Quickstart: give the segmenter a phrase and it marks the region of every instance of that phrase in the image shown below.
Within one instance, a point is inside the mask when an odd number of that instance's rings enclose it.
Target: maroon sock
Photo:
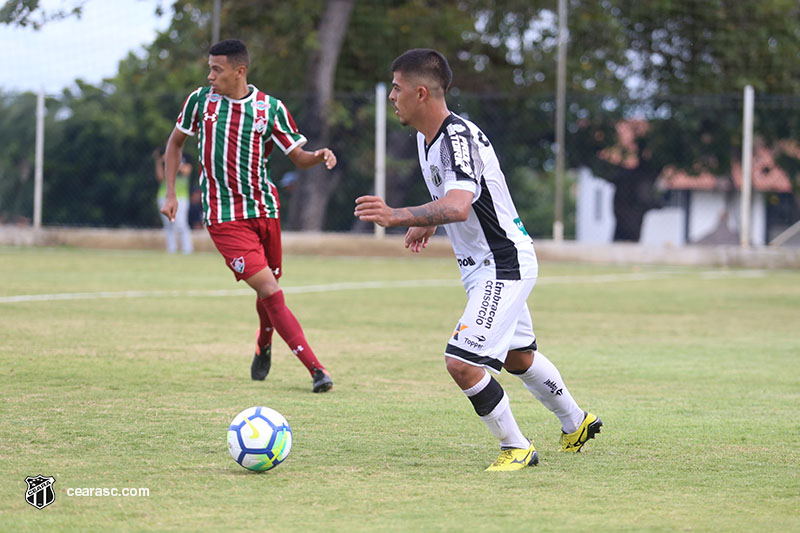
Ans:
[[[260,300],[267,313],[274,328],[313,376],[313,368],[325,369],[317,359],[307,342],[301,326],[296,318],[286,305],[283,292],[279,291],[268,297]]]
[[[259,330],[257,340],[258,345],[261,347],[265,347],[271,344],[272,340],[272,336],[274,329],[265,305],[263,301],[259,299],[257,299],[256,305],[259,318]]]

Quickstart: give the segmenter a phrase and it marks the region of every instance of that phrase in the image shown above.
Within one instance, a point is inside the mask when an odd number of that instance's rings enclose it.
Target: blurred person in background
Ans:
[[[191,160],[187,156],[181,155],[181,162],[178,167],[175,183],[175,192],[177,203],[177,210],[173,221],[162,213],[160,216],[163,224],[167,252],[172,254],[177,252],[177,242],[180,237],[182,254],[191,254],[193,250],[193,244],[189,219],[190,197],[189,193],[192,168]],[[165,177],[165,147],[161,147],[153,153],[155,164],[155,176],[159,183],[158,198],[158,206],[160,211],[166,202],[167,188]]]
[[[245,43],[237,38],[215,43],[209,51],[209,86],[199,87],[187,97],[179,114],[165,151],[167,196],[161,211],[171,219],[175,218],[178,204],[174,186],[182,149],[188,136],[198,135],[200,182],[203,196],[204,220],[209,235],[237,280],[244,280],[257,294],[256,308],[260,322],[250,376],[254,380],[264,380],[270,371],[273,329],[277,332],[311,374],[313,393],[327,392],[334,386],[330,375],[309,346],[300,323],[285,303],[284,294],[277,282],[282,273],[282,251],[277,188],[271,179],[270,156],[275,145],[299,168],[304,169],[323,163],[330,171],[336,164],[336,157],[330,149],[324,148],[309,152],[302,148],[308,140],[299,131],[283,102],[247,83],[249,56]]]
[[[192,230],[200,229],[204,229],[203,218],[202,195],[202,190],[193,183],[190,187],[190,202],[188,218],[189,220],[189,225]]]

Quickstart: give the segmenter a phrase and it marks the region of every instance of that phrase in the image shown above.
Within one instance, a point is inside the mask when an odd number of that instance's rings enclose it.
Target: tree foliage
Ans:
[[[800,51],[800,8],[795,0],[736,1],[652,0],[568,0],[567,154],[570,167],[585,166],[617,186],[618,239],[636,240],[644,211],[660,204],[653,183],[668,164],[691,170],[707,169],[724,176],[739,152],[741,88],[750,83],[758,91],[756,128],[768,141],[799,137],[800,126],[795,95],[800,89],[800,70],[794,68]],[[455,76],[449,101],[452,109],[473,119],[493,141],[512,187],[538,198],[519,198],[517,203],[541,206],[540,197],[552,190],[555,73],[558,23],[554,0],[385,0],[355,3],[344,35],[333,81],[333,98],[323,117],[331,145],[341,160],[322,224],[327,229],[346,230],[352,227],[352,198],[371,188],[373,166],[374,88],[376,83],[391,81],[390,62],[409,47],[434,47],[449,57]],[[130,55],[120,63],[117,75],[96,86],[79,83],[49,101],[45,222],[115,225],[156,225],[151,151],[167,138],[184,97],[206,79],[212,0],[177,0],[169,5],[170,26],[140,56]],[[311,58],[324,46],[319,32],[328,0],[270,2],[239,0],[222,2],[221,36],[244,38],[251,52],[250,82],[287,102],[302,131],[315,131],[319,120],[309,103]],[[426,201],[417,173],[413,133],[389,119],[389,204]],[[0,132],[0,190],[18,190],[27,184],[31,157],[12,154],[25,144],[9,142],[12,135],[5,127]],[[8,0],[0,9],[0,21],[20,25],[39,25],[54,17],[79,12],[87,1],[74,0],[57,14],[43,11],[36,0]],[[646,119],[650,126],[635,139],[636,166],[619,166],[602,155],[620,144],[617,133],[620,121]],[[297,190],[283,189],[282,204],[289,218],[298,201]],[[283,157],[273,158],[277,180],[291,168]],[[778,163],[792,169],[794,156],[784,154]],[[19,129],[19,138],[32,135],[32,123]],[[545,235],[550,224],[531,229],[531,233]],[[30,107],[30,96],[22,95],[18,105]],[[0,209],[13,202],[4,193]]]
[[[39,0],[6,0],[0,8],[0,23],[12,24],[24,27],[30,26],[37,30],[43,25],[49,22],[72,16],[81,16],[83,6],[88,0],[75,0],[72,5],[66,8],[61,8],[53,10],[46,10],[41,7]]]
[[[756,129],[770,143],[798,134],[796,100],[781,98],[790,113],[781,115],[769,112],[769,101],[777,95],[795,95],[800,87],[800,72],[793,66],[800,52],[800,5],[790,0],[773,0],[766,2],[742,2],[731,0],[700,2],[605,0],[599,3],[571,0],[570,9],[593,19],[594,31],[584,39],[571,32],[572,59],[579,55],[582,68],[570,63],[572,90],[577,92],[579,85],[591,90],[581,91],[584,97],[605,92],[608,97],[572,108],[592,117],[589,121],[572,113],[576,131],[569,141],[568,153],[573,164],[588,164],[596,174],[616,184],[615,213],[617,217],[616,240],[638,240],[643,213],[660,204],[653,183],[669,164],[693,173],[707,171],[720,176],[728,175],[741,150],[741,91],[745,85],[752,85],[758,93],[770,93],[757,104]],[[638,165],[626,168],[610,164],[601,155],[609,144],[619,142],[610,126],[634,118],[647,120],[651,126],[635,140]],[[602,72],[599,61],[605,62],[607,71],[620,82],[616,90],[596,92],[593,81],[580,75]],[[612,40],[622,44],[614,55]]]
[[[33,151],[35,139],[35,120],[36,96],[32,94],[14,95],[0,94],[0,147],[0,223],[26,223],[32,214],[34,165],[33,164]]]

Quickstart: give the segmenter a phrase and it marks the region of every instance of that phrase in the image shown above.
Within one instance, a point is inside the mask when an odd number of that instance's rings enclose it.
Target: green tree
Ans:
[[[33,191],[36,95],[29,93],[18,95],[0,94],[0,223],[24,221],[32,217]]]
[[[49,22],[71,16],[80,16],[83,6],[87,0],[75,0],[72,5],[66,8],[62,7],[55,9],[45,9],[41,7],[39,0],[6,0],[0,8],[0,23],[13,24],[23,27],[30,26],[36,29]]]
[[[323,132],[339,155],[340,164],[329,186],[284,191],[284,210],[293,227],[349,229],[352,197],[372,187],[373,115],[371,102],[375,82],[390,82],[389,64],[405,49],[424,45],[440,49],[451,61],[455,75],[450,107],[478,122],[496,145],[506,174],[528,191],[537,188],[523,182],[547,176],[553,169],[554,92],[557,21],[555,0],[462,0],[442,3],[431,0],[389,0],[354,3],[345,27],[327,105],[313,86],[315,58],[326,45],[322,26],[326,7],[335,0],[298,0],[292,3],[265,3],[254,0],[223,2],[221,36],[246,39],[253,55],[249,80],[288,103],[304,132]],[[659,202],[652,185],[668,164],[695,171],[699,165],[724,174],[739,150],[739,92],[746,83],[754,84],[759,94],[792,95],[800,88],[800,73],[793,67],[800,49],[798,4],[793,0],[766,0],[761,2],[664,0],[569,0],[567,155],[571,167],[584,165],[616,185],[617,239],[637,240],[643,214]],[[82,86],[60,98],[64,146],[56,151],[65,161],[47,159],[51,169],[63,180],[76,179],[60,169],[72,168],[86,183],[99,179],[97,202],[124,193],[124,200],[108,200],[109,219],[128,224],[155,222],[155,215],[141,215],[150,203],[131,191],[152,179],[150,151],[167,137],[183,97],[205,81],[210,33],[211,0],[178,0],[171,4],[171,26],[148,47],[143,57],[130,56],[120,64],[119,74],[99,87]],[[389,121],[390,204],[425,195],[418,181],[412,132]],[[602,155],[619,145],[617,124],[632,118],[645,118],[651,126],[635,139],[636,166],[618,166]],[[776,139],[798,137],[797,100],[789,100],[789,113],[758,111],[757,129]],[[47,22],[34,0],[10,0],[0,9],[0,19],[13,24]],[[91,154],[95,143],[105,146],[108,168],[100,168],[96,159],[81,169],[73,154]],[[290,168],[280,156],[274,159],[277,177]],[[313,221],[301,211],[306,202],[320,214]],[[85,4],[75,0],[62,16]],[[102,127],[101,120],[116,124],[119,129]],[[120,135],[120,143],[104,135]],[[76,206],[64,212],[82,212]]]
[[[800,71],[793,67],[800,49],[800,5],[791,0],[756,2],[728,0],[701,2],[606,0],[599,3],[571,0],[572,19],[593,19],[595,28],[594,35],[570,34],[570,67],[572,90],[577,93],[576,83],[592,86],[591,79],[579,74],[601,72],[599,61],[606,62],[607,70],[622,83],[616,92],[590,101],[581,100],[597,91],[580,91],[585,96],[571,95],[575,110],[592,118],[588,120],[573,112],[571,118],[575,133],[569,140],[568,155],[573,165],[586,164],[599,176],[615,184],[616,240],[638,240],[643,213],[659,204],[652,185],[668,164],[695,173],[706,170],[721,176],[729,173],[732,162],[741,153],[741,91],[746,84],[753,85],[758,93],[770,93],[759,102],[756,130],[774,141],[783,138],[797,138],[797,117],[779,116],[765,109],[773,95],[796,95],[800,86]],[[612,164],[602,156],[608,146],[619,142],[611,125],[632,118],[644,118],[651,126],[635,139],[636,165],[626,167]],[[585,68],[575,70],[574,58],[579,57]]]

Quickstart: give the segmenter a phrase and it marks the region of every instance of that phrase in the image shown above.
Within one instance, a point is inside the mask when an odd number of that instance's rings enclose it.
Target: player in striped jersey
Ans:
[[[252,380],[264,380],[270,371],[272,334],[275,329],[312,375],[312,392],[326,392],[332,388],[332,379],[309,346],[299,322],[287,306],[277,280],[280,276],[282,258],[278,193],[270,175],[270,157],[275,144],[300,169],[323,163],[330,171],[336,164],[336,157],[328,147],[309,152],[303,149],[306,139],[299,131],[285,105],[279,100],[248,84],[246,78],[250,58],[244,41],[233,39],[216,43],[209,51],[209,86],[201,87],[192,92],[185,101],[167,145],[165,159],[167,194],[162,213],[174,221],[176,210],[175,181],[182,148],[188,136],[197,135],[204,220],[212,240],[238,281],[245,280],[257,293],[256,306],[260,322],[251,372]]]
[[[392,209],[378,196],[364,196],[357,199],[355,213],[360,219],[386,226],[409,226],[405,241],[406,247],[417,253],[426,246],[437,225],[444,224],[455,253],[468,299],[467,306],[445,349],[446,369],[471,402],[476,412],[500,442],[501,453],[487,471],[517,470],[538,463],[538,455],[531,441],[522,434],[512,413],[507,395],[500,384],[486,370],[498,373],[504,368],[521,379],[525,387],[560,419],[562,426],[561,451],[576,452],[599,431],[602,424],[598,416],[582,411],[567,389],[557,368],[538,350],[530,313],[525,303],[538,277],[538,265],[531,238],[527,234],[514,206],[496,155],[490,141],[474,123],[447,110],[445,95],[452,80],[452,71],[443,55],[431,49],[413,49],[398,57],[392,65],[393,85],[389,98],[401,123],[417,129],[418,155],[422,173],[433,200],[421,206]]]

